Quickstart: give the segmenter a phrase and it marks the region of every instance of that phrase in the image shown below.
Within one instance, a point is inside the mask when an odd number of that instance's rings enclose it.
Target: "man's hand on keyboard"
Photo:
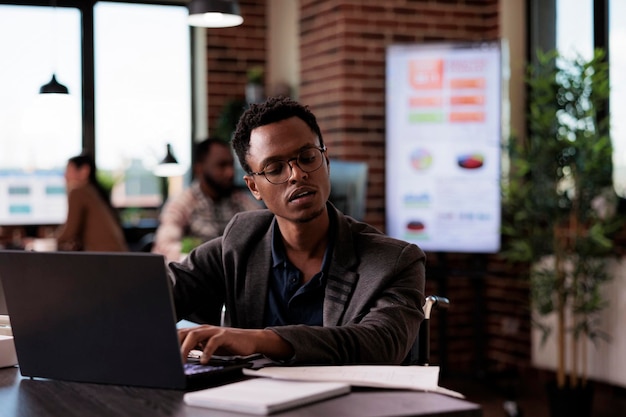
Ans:
[[[213,355],[233,355],[246,356],[256,354],[262,354],[273,359],[285,359],[293,356],[293,349],[291,345],[271,330],[257,329],[242,329],[205,325],[201,326],[179,329],[178,333],[183,361],[186,361],[191,350],[199,350],[203,353],[200,358],[201,364],[207,364]]]

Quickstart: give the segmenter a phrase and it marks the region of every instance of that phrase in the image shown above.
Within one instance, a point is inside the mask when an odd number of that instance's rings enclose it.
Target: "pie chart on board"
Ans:
[[[421,148],[413,151],[410,156],[411,165],[414,169],[418,171],[422,171],[430,167],[433,159],[432,156],[428,150]]]
[[[481,168],[484,164],[484,156],[480,154],[476,153],[466,154],[458,156],[457,161],[458,166],[464,169],[476,169]]]
[[[423,232],[425,228],[425,224],[423,222],[419,221],[410,221],[407,225],[406,227],[408,232],[414,233],[418,233]]]

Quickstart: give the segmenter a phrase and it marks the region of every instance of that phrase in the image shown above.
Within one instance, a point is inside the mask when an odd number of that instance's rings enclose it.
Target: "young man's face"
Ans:
[[[304,121],[297,117],[293,117],[285,120],[256,128],[251,131],[250,146],[247,161],[253,172],[260,172],[264,170],[269,162],[280,160],[285,161],[289,160],[292,167],[287,181],[281,184],[272,184],[262,175],[249,175],[245,177],[247,185],[256,198],[264,201],[265,205],[277,216],[298,223],[304,223],[312,220],[324,213],[326,203],[329,197],[330,189],[329,166],[325,152],[321,155],[323,162],[319,169],[312,172],[305,172],[297,165],[295,160],[302,150],[320,147],[319,140]]]

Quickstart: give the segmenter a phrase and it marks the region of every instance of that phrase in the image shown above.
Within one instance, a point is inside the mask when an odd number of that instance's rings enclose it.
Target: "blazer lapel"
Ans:
[[[246,306],[245,313],[248,317],[244,317],[244,322],[250,323],[253,328],[262,328],[265,308],[266,304],[272,258],[271,251],[271,234],[272,226],[265,235],[251,254],[249,258],[245,281],[244,299],[242,301],[242,305]]]
[[[340,324],[350,297],[353,291],[354,284],[356,283],[358,276],[356,273],[345,270],[340,274],[338,270],[342,268],[331,268],[326,285],[325,296],[323,310],[323,322],[324,326],[335,326]]]
[[[326,284],[325,297],[323,309],[323,322],[324,326],[333,326],[341,324],[348,302],[354,290],[354,287],[358,279],[358,274],[353,271],[357,261],[349,225],[343,214],[339,212],[331,205],[329,205],[329,214],[335,216],[337,223],[337,234],[334,247]]]

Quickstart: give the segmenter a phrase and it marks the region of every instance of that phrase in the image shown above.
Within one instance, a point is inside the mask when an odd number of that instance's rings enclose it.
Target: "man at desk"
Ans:
[[[288,98],[276,97],[252,106],[241,116],[234,136],[233,145],[244,171],[246,184],[256,199],[264,201],[268,209],[236,214],[222,236],[198,247],[181,263],[170,264],[177,315],[181,320],[203,307],[211,308],[211,324],[179,330],[183,359],[191,349],[203,349],[202,363],[213,354],[263,354],[273,359],[294,363],[343,364],[400,364],[407,355],[416,337],[423,315],[425,267],[425,255],[416,245],[390,238],[372,227],[346,216],[329,203],[330,185],[328,152],[315,117],[308,108]],[[225,305],[224,322],[225,327],[220,326],[221,305]]]
[[[168,261],[176,261],[180,260],[183,239],[190,239],[201,243],[221,235],[224,229],[234,214],[241,211],[257,209],[261,207],[244,191],[235,189],[233,181],[234,177],[234,159],[228,143],[218,139],[209,138],[197,144],[194,150],[194,180],[190,186],[180,194],[166,203],[160,216],[160,222],[156,232],[153,252],[164,255]]]

